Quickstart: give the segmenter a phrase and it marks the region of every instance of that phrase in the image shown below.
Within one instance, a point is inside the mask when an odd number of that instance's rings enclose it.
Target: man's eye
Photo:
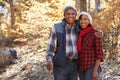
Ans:
[[[75,15],[75,13],[66,13],[66,15]]]

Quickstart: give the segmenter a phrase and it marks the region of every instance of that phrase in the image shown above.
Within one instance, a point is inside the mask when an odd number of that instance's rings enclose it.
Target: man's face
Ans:
[[[72,25],[73,25],[76,18],[76,12],[75,14],[74,10],[70,9],[68,11],[67,9],[67,13],[66,11],[64,17],[67,23],[67,24]]]

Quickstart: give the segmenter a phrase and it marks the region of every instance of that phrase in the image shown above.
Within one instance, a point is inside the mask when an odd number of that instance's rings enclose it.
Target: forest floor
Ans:
[[[53,80],[52,77],[52,75],[50,75],[48,70],[46,68],[46,57],[45,57],[46,55],[45,48],[42,48],[42,50],[38,44],[38,43],[37,39],[35,39],[31,41],[26,42],[28,43],[25,43],[21,44],[23,43],[18,44],[14,47],[17,51],[18,57],[18,59],[16,59],[16,63],[9,65],[4,68],[1,68],[0,71],[0,80]],[[101,74],[101,80],[120,80],[120,62],[116,61],[115,61],[112,63],[108,64],[108,63],[104,61],[102,64],[102,68],[103,70]]]
[[[40,49],[40,47],[38,43],[36,42],[38,42],[37,39],[33,39],[35,40],[31,40],[35,43],[31,43],[31,41],[30,42],[24,43],[21,45],[21,42],[19,45],[18,43],[16,47],[13,47],[16,49],[18,56],[17,54],[18,58],[19,59],[16,59],[14,64],[9,65],[4,68],[1,68],[0,71],[0,80],[48,80],[45,78],[48,78],[48,72],[45,65],[46,61],[44,60],[46,60],[45,55],[45,49]]]

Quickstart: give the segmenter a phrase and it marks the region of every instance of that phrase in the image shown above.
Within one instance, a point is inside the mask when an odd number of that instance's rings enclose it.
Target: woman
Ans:
[[[79,74],[80,80],[99,80],[99,75],[101,71],[101,69],[100,64],[102,60],[103,62],[103,56],[102,43],[102,39],[97,37],[94,33],[99,31],[95,30],[93,26],[92,25],[92,17],[86,12],[81,12],[79,16],[79,25],[81,29],[80,33],[78,38],[77,49],[79,53],[79,57],[77,58],[79,58],[78,65]]]

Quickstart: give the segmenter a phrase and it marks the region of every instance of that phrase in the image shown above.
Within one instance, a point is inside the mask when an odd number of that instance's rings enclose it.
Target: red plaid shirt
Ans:
[[[82,51],[83,49],[82,53],[79,53],[79,57],[77,58],[79,58],[78,67],[79,71],[85,71],[89,69],[90,68],[92,67],[90,66],[94,66],[96,61],[96,60],[100,59],[99,60],[103,61],[103,54],[102,43],[102,39],[100,38],[98,38],[93,34],[98,31],[94,30],[91,30],[83,39],[82,42],[82,46],[83,44]]]

